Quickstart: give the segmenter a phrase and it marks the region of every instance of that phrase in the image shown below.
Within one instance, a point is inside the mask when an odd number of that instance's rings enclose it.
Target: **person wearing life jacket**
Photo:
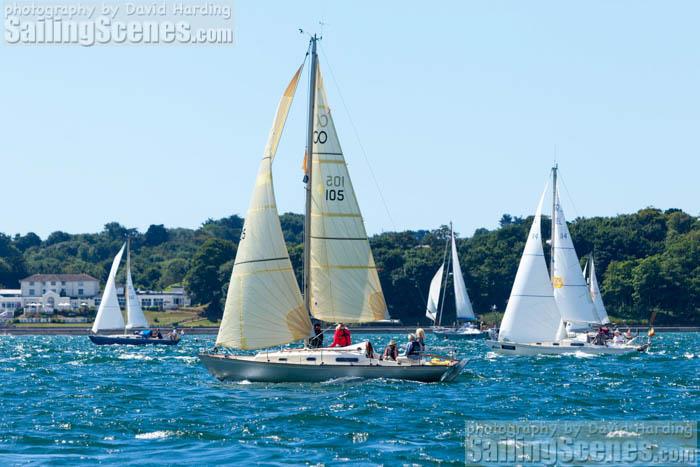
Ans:
[[[416,339],[414,334],[408,334],[408,342],[406,346],[404,355],[410,359],[416,359],[416,360],[420,358],[420,345]]]
[[[332,343],[330,347],[343,347],[351,345],[351,335],[350,331],[343,323],[339,323],[336,327]]]
[[[425,350],[425,332],[423,328],[417,328],[415,334],[416,338],[416,342],[418,343],[420,352],[424,352]]]

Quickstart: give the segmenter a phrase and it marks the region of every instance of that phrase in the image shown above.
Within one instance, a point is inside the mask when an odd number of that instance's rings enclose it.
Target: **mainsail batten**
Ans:
[[[309,245],[310,253],[309,276],[310,312],[315,318],[330,322],[370,322],[388,318],[387,308],[362,217],[328,104],[320,68],[317,67],[314,110],[313,141],[311,156],[312,170]]]
[[[301,73],[301,66],[288,85],[280,101],[259,169],[253,193],[242,231],[227,294],[224,313],[216,342],[219,346],[247,349],[258,349],[291,342],[307,337],[311,330],[311,323],[303,304],[302,296],[297,283],[283,236],[276,204],[272,175],[272,164]]]
[[[109,330],[124,329],[124,321],[118,301],[116,285],[116,274],[123,254],[126,247],[126,242],[114,258],[105,286],[96,317],[92,327],[92,332],[96,333],[100,331]]]
[[[519,266],[516,275],[503,319],[500,326],[499,341],[508,341],[522,343],[540,342],[550,340],[554,340],[557,336],[561,321],[560,313],[555,302],[544,255],[541,236],[541,217],[544,198],[547,188],[540,197],[538,205]]]

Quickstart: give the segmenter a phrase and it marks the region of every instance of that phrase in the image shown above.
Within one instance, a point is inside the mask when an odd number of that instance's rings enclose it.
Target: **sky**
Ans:
[[[207,219],[245,213],[278,99],[306,52],[309,39],[297,30],[323,31],[320,56],[330,104],[368,232],[434,228],[453,220],[457,232],[466,237],[479,227],[495,228],[503,213],[531,216],[555,158],[566,188],[561,199],[568,219],[633,212],[645,207],[680,208],[697,216],[700,212],[700,60],[699,3],[679,1],[437,1],[235,1],[236,45],[211,47],[19,47],[0,44],[0,231],[9,234],[34,232],[45,238],[51,231],[96,232],[112,220],[143,231],[151,224],[195,228]],[[305,141],[307,84],[300,85],[273,168],[279,212],[303,212],[302,161]]]

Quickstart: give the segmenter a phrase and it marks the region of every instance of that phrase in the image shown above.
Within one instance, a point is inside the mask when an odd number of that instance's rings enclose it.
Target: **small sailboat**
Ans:
[[[541,236],[541,221],[543,204],[547,189],[541,195],[501,325],[498,340],[488,340],[487,344],[491,349],[501,353],[527,355],[581,352],[593,354],[621,354],[646,350],[650,344],[633,341],[618,344],[606,343],[598,345],[591,342],[587,333],[569,332],[572,328],[602,323],[585,282],[557,193],[557,166],[552,169],[553,187],[553,233],[550,241],[551,251],[551,277],[547,270]]]
[[[180,338],[174,334],[169,337],[163,338],[150,337],[150,331],[136,334],[126,334],[135,329],[148,329],[148,324],[137,297],[131,276],[130,249],[130,244],[128,240],[118,252],[113,261],[94,323],[89,336],[90,340],[97,345],[109,345],[113,344],[132,345],[175,345],[179,342]],[[119,303],[116,285],[116,276],[125,248],[127,252],[126,281],[125,297],[127,313],[127,322],[125,323]],[[121,330],[123,334],[101,334],[99,333]]]
[[[280,101],[260,166],[233,267],[222,320],[214,350],[198,355],[212,375],[221,380],[245,380],[259,382],[317,382],[340,377],[391,378],[430,382],[455,380],[467,361],[431,355],[415,359],[400,357],[395,361],[380,359],[368,341],[340,348],[295,348],[280,350],[269,349],[311,337],[312,327],[310,316],[326,322],[361,323],[388,319],[388,313],[373,256],[328,103],[316,51],[318,37],[312,36],[310,44],[310,74],[307,143],[304,165],[306,193],[304,252],[303,296],[297,283],[281,229],[272,180],[272,164],[304,64],[297,70]],[[220,348],[246,350],[268,349],[254,355],[220,352]]]
[[[476,319],[468,294],[460,265],[452,223],[450,223],[450,239],[446,245],[442,264],[431,281],[426,312],[426,316],[434,322],[432,330],[435,335],[444,338],[467,339],[479,339],[487,337],[487,333],[479,329],[474,323]],[[452,266],[452,272],[455,301],[456,319],[465,323],[458,327],[445,327],[441,326],[444,305],[446,298],[447,285],[450,272]],[[447,255],[447,248],[451,243],[451,254]]]

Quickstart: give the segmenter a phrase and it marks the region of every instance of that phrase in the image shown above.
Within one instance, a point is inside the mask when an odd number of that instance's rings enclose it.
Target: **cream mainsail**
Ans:
[[[554,296],[563,320],[572,323],[600,323],[600,319],[597,315],[594,305],[591,299],[569,231],[559,199],[558,194],[555,201],[555,214],[553,236],[553,252],[552,285],[554,289]]]
[[[507,305],[505,313],[500,326],[499,341],[508,341],[522,343],[529,343],[556,340],[561,322],[560,314],[555,302],[544,255],[541,236],[541,215],[544,198],[547,188],[541,196],[518,269]]]
[[[442,264],[431,281],[429,289],[429,294],[427,303],[426,316],[433,321],[437,320],[438,309],[443,276],[444,264]]]
[[[133,284],[131,273],[130,250],[127,249],[126,289],[125,300],[126,298],[127,320],[126,329],[141,328],[148,328],[148,323],[144,315]]]
[[[92,332],[95,333],[105,330],[109,330],[124,329],[124,322],[118,300],[116,287],[115,283],[116,279],[116,275],[126,244],[124,244],[114,259],[107,279],[96,317],[92,327]]]
[[[329,322],[370,322],[389,318],[387,308],[362,217],[329,108],[320,68],[317,68],[313,134],[312,161],[310,250],[310,310],[314,317]]]
[[[286,343],[308,337],[311,331],[311,323],[303,304],[302,297],[291,264],[280,224],[274,192],[271,167],[301,72],[301,66],[287,87],[279,104],[258,173],[254,190],[243,228],[228,289],[223,317],[215,345],[245,349],[258,349]]]

